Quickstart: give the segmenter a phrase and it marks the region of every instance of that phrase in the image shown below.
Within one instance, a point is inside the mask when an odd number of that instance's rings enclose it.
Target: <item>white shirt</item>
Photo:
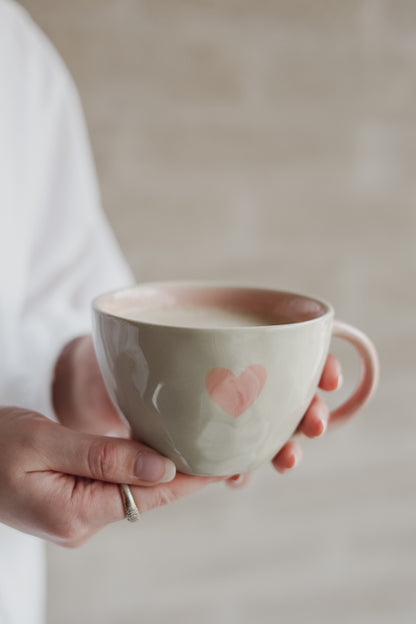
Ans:
[[[50,393],[51,377],[55,361],[63,345],[73,337],[90,331],[90,301],[99,292],[129,284],[132,278],[100,210],[93,165],[78,96],[64,65],[51,45],[21,7],[9,0],[0,0],[0,361],[0,404],[27,407],[51,416]],[[43,545],[40,540],[16,531],[0,523],[0,624],[40,624],[43,620]]]

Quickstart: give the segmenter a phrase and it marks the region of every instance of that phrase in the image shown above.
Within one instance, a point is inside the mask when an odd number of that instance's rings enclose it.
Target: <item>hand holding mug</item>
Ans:
[[[66,345],[59,357],[56,366],[52,393],[54,406],[59,422],[73,429],[90,433],[106,435],[110,434],[119,437],[128,437],[129,433],[108,396],[95,354],[91,335],[76,338]],[[315,395],[299,425],[297,431],[309,438],[320,437],[326,430],[329,418],[329,409],[322,399]],[[299,462],[302,452],[298,442],[293,440],[287,442],[272,461],[277,470],[282,473],[296,466]],[[328,355],[318,387],[327,392],[334,391],[341,385],[341,365],[332,355]],[[242,478],[237,481],[230,479],[230,484],[242,483]]]
[[[332,363],[324,369],[332,334],[348,339],[357,349],[362,361],[362,378],[352,397],[330,415],[330,423],[349,417],[365,404],[376,387],[378,375],[378,358],[372,343],[359,330],[333,320],[334,312],[330,304],[308,296],[273,290],[201,283],[168,283],[143,285],[98,297],[94,303],[94,336],[99,364],[111,399],[130,426],[134,437],[173,460],[181,472],[195,475],[226,476],[250,472],[262,463],[273,458],[276,468],[291,462],[286,444],[298,427],[307,434],[320,412],[324,409],[318,399],[313,399],[319,381],[324,388],[339,365]]]

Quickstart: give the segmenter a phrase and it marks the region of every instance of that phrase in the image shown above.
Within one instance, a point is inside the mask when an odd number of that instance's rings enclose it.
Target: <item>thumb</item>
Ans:
[[[50,427],[48,435],[42,435],[42,454],[49,469],[60,472],[101,481],[139,485],[151,485],[170,481],[175,477],[176,468],[174,463],[143,444],[130,440],[104,436],[100,436],[78,432],[55,423],[49,423]]]

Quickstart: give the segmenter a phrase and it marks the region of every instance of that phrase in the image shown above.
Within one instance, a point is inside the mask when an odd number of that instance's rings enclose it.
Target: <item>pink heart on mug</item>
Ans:
[[[208,392],[212,400],[225,412],[231,416],[238,417],[246,411],[256,400],[259,396],[264,386],[267,376],[267,370],[261,365],[250,365],[238,376],[228,369],[224,368],[214,368],[209,371],[205,379],[205,384]]]

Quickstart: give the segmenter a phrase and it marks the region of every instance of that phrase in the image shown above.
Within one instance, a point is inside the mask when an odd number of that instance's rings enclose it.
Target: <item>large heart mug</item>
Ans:
[[[300,294],[260,288],[189,282],[143,284],[99,296],[93,303],[93,336],[99,364],[110,398],[131,429],[133,436],[173,460],[180,471],[190,474],[223,476],[249,472],[274,456],[295,431],[316,391],[327,356],[332,335],[343,338],[355,345],[362,362],[362,374],[357,387],[350,398],[331,413],[330,423],[347,418],[363,406],[374,392],[378,378],[378,358],[375,348],[367,336],[357,329],[334,319],[333,307],[322,300]]]

